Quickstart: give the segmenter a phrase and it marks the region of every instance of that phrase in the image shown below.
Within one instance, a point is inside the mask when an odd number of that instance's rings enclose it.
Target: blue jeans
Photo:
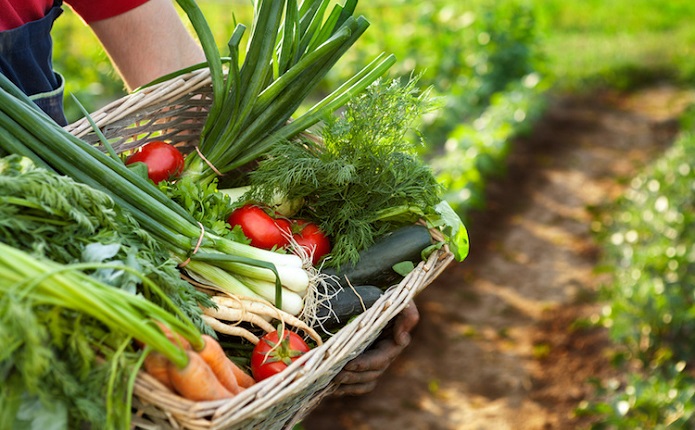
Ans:
[[[0,32],[0,72],[9,78],[17,87],[31,98],[37,105],[60,125],[67,125],[63,109],[63,94],[64,82],[62,77],[52,69],[52,39],[50,34],[54,21],[62,12],[61,1],[56,1],[48,13],[41,19],[27,23],[17,28]]]

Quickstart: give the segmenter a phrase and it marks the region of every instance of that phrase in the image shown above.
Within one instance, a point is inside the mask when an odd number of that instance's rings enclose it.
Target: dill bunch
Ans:
[[[422,92],[417,89],[417,78],[411,77],[407,82],[379,80],[349,102],[342,115],[326,119],[321,130],[322,142],[303,141],[277,145],[250,175],[251,189],[249,195],[253,200],[266,202],[278,195],[290,200],[301,199],[305,204],[298,215],[315,220],[333,241],[332,257],[326,264],[338,266],[344,263],[357,261],[359,251],[372,245],[376,238],[399,226],[412,223],[432,212],[435,205],[441,201],[441,188],[430,168],[417,154],[423,140],[414,125],[433,106],[427,91]]]

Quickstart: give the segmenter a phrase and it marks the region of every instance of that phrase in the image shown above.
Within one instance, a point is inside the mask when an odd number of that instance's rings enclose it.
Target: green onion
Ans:
[[[195,3],[189,0],[177,0],[188,16],[203,45],[205,54],[211,69],[214,106],[206,120],[198,148],[205,159],[194,153],[187,157],[184,174],[192,176],[203,183],[210,183],[218,172],[227,173],[261,157],[275,144],[291,138],[311,127],[345,104],[348,99],[365,89],[388,70],[395,61],[393,57],[380,56],[304,115],[293,118],[296,111],[336,63],[359,38],[370,25],[364,17],[353,17],[357,0],[350,0],[343,6],[335,5],[324,20],[331,0],[308,0],[298,5],[296,0],[258,0],[254,6],[254,20],[247,50],[243,63],[239,64],[239,41],[243,32],[243,26],[238,26],[229,42],[230,55],[229,72],[225,78],[218,69],[222,64],[218,50],[205,44],[215,45],[210,29]]]
[[[227,255],[215,253],[199,253],[195,255],[195,260],[211,263],[230,272],[245,276],[267,281],[275,282],[279,275],[282,285],[293,291],[301,292],[307,290],[309,283],[309,277],[306,271],[300,267],[295,267],[275,264],[273,271],[273,266],[249,263],[242,261],[231,259]]]
[[[49,260],[39,260],[24,252],[0,242],[0,288],[0,295],[14,294],[29,298],[37,305],[51,305],[80,312],[102,322],[115,331],[121,331],[162,353],[175,364],[183,366],[188,360],[184,351],[172,343],[154,322],[162,322],[176,332],[182,335],[195,346],[202,347],[202,340],[200,334],[191,322],[176,316],[141,296],[135,295],[102,283],[82,272],[80,266],[61,265]]]
[[[254,278],[248,278],[241,276],[237,277],[258,295],[268,301],[273,301],[276,293],[277,293],[274,283],[261,280]],[[304,303],[303,297],[301,293],[298,293],[282,287],[281,291],[283,307],[280,309],[292,315],[299,315],[303,309]]]

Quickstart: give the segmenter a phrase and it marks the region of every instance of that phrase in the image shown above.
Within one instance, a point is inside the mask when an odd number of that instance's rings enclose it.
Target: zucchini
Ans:
[[[321,272],[329,276],[328,281],[337,289],[349,289],[349,285],[371,285],[386,288],[400,281],[403,277],[392,268],[398,263],[409,261],[416,265],[422,260],[422,251],[432,244],[432,239],[427,227],[420,225],[409,225],[398,229],[376,240],[374,244],[360,253],[358,261],[354,264],[348,263],[342,265],[339,269],[332,267],[324,268]]]
[[[361,285],[350,288],[341,289],[334,293],[331,298],[319,304],[316,313],[317,319],[323,329],[330,330],[345,324],[352,318],[360,314],[371,307],[379,298],[383,292],[380,288],[369,285]]]

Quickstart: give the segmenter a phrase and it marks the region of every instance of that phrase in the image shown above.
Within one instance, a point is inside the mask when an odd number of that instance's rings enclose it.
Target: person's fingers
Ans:
[[[409,333],[415,328],[419,321],[419,312],[414,302],[411,300],[409,304],[399,313],[394,323],[394,339],[397,344],[404,346],[410,343],[410,337]]]
[[[343,370],[335,377],[334,382],[339,386],[333,394],[338,396],[345,395],[358,395],[367,393],[373,390],[379,378],[395,359],[411,341],[410,333],[419,321],[419,312],[414,302],[411,302],[401,311],[394,322],[393,338],[387,338],[377,342],[372,349],[367,350],[346,364]]]
[[[356,396],[366,394],[374,390],[377,384],[377,381],[372,381],[372,382],[361,384],[356,384],[340,385],[333,393],[334,396]]]
[[[374,348],[366,351],[346,364],[344,370],[359,372],[364,371],[384,369],[389,366],[392,361],[401,353],[405,346],[396,343],[391,339],[384,339],[376,344]]]
[[[359,372],[347,371],[343,370],[335,377],[334,381],[340,385],[344,385],[363,384],[370,383],[379,379],[383,373],[385,369],[378,369],[380,370],[364,371]]]

